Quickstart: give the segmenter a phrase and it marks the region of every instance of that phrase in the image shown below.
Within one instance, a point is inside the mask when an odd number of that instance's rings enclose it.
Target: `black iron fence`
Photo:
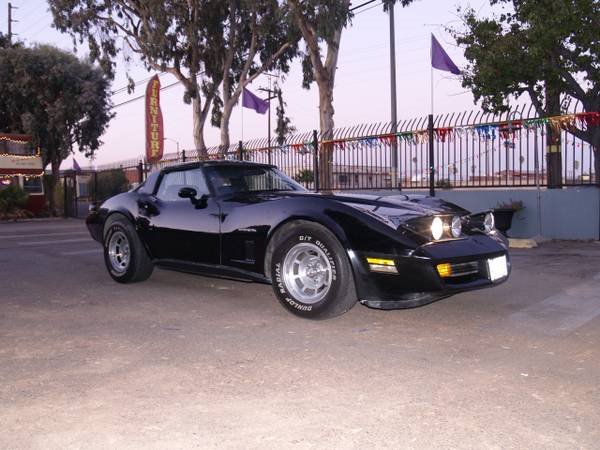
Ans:
[[[465,112],[435,116],[430,124],[427,116],[393,123],[366,124],[338,129],[326,140],[315,131],[291,135],[283,142],[270,145],[266,139],[238,142],[225,149],[217,146],[208,149],[208,159],[239,159],[277,165],[280,169],[310,189],[319,190],[364,190],[440,188],[475,188],[547,186],[548,161],[547,156],[548,133],[561,137],[554,141],[554,152],[560,150],[562,184],[568,186],[600,184],[594,146],[571,133],[575,129],[600,131],[600,113],[580,111],[579,103],[565,104],[565,114],[556,117],[540,118],[535,116],[533,106],[521,106],[499,115],[482,112]],[[95,182],[94,198],[99,200],[111,191],[97,187],[107,183],[98,178],[111,171],[121,171],[129,186],[141,182],[149,171],[184,162],[198,161],[202,157],[197,150],[185,150],[176,154],[166,154],[160,162],[151,166],[136,159],[98,167]]]

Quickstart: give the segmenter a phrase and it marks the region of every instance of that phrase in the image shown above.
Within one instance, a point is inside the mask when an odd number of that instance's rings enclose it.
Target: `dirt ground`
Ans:
[[[376,311],[359,305],[342,317],[326,321],[306,321],[291,315],[278,305],[269,286],[215,279],[156,269],[148,282],[125,286],[114,283],[105,271],[99,246],[91,241],[81,220],[0,224],[0,449],[121,448],[132,449],[243,448],[277,449],[348,448],[487,448],[600,448],[600,244],[551,242],[532,250],[514,250],[512,279],[497,288],[459,295],[421,308],[399,311]]]

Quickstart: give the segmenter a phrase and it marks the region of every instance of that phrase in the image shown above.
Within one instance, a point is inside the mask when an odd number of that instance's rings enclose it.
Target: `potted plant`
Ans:
[[[506,235],[507,231],[511,228],[512,220],[514,213],[519,210],[524,209],[523,202],[510,199],[508,201],[502,202],[498,202],[494,209],[495,227],[505,235]]]

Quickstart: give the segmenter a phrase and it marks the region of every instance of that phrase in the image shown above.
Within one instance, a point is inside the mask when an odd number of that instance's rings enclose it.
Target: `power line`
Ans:
[[[111,92],[111,95],[115,95],[125,91],[129,88],[129,85],[122,87],[115,90]],[[149,77],[142,80],[136,81],[134,82],[134,86],[137,86],[146,82],[150,80],[154,75]],[[167,72],[161,72],[158,74],[160,78],[162,76]]]
[[[375,2],[376,0],[369,0],[357,6],[350,8],[349,11],[351,12],[353,11],[361,8]]]
[[[362,10],[358,11],[355,15],[357,15],[368,11],[381,5],[383,5],[383,1],[379,3],[371,6]]]
[[[111,109],[114,109],[128,104],[141,99],[145,98],[145,94],[139,96],[125,101],[112,106]],[[165,90],[173,87],[180,83],[180,81],[176,81],[172,83],[167,85],[160,88],[160,92]]]
[[[145,97],[145,94],[125,101],[112,106],[112,109],[114,109],[142,99]],[[368,0],[354,7],[350,8],[349,12],[355,11],[379,0]],[[117,89],[111,92],[111,95],[115,95],[125,91],[129,88],[129,85]],[[172,83],[161,88],[160,91],[162,91],[175,86],[181,82],[177,81]],[[148,78],[134,82],[134,86],[137,86],[146,82],[153,77],[148,77]],[[366,9],[358,12],[360,13],[367,11],[373,8],[383,4],[383,0],[381,2]],[[167,72],[162,72],[158,74],[161,76]]]

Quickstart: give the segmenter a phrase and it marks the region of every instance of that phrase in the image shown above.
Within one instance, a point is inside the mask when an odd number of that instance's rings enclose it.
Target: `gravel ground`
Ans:
[[[359,305],[341,318],[315,322],[295,318],[278,305],[269,286],[215,279],[156,269],[148,282],[125,286],[114,283],[105,271],[99,246],[91,241],[81,220],[0,224],[0,448],[14,449],[197,448],[357,448],[516,448],[600,448],[600,244],[549,242],[533,250],[514,250],[512,279],[497,288],[459,295],[421,308],[399,311],[374,311]]]

